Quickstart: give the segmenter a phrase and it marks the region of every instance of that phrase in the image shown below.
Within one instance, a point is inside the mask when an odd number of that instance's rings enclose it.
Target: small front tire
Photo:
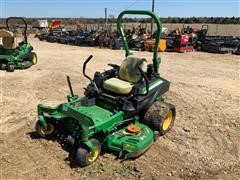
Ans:
[[[81,167],[83,167],[87,166],[91,164],[97,160],[101,153],[101,145],[98,140],[97,140],[93,138],[94,139],[90,139],[90,140],[93,145],[95,155],[93,157],[92,155],[89,148],[84,144],[80,145],[81,147],[78,148],[76,156],[78,162]]]
[[[15,68],[16,67],[12,64],[11,64],[7,66],[7,71],[10,72],[14,72]]]
[[[48,122],[47,123],[47,128],[46,128],[38,121],[36,124],[36,131],[40,137],[48,139],[52,137],[54,135],[55,131],[55,127],[52,123]]]

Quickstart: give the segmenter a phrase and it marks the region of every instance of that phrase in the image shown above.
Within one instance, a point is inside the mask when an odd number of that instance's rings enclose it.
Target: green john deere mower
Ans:
[[[162,95],[169,90],[170,82],[160,77],[159,70],[160,59],[158,56],[158,46],[161,34],[161,26],[160,19],[153,13],[149,11],[132,10],[128,10],[122,12],[118,17],[117,26],[123,40],[126,53],[126,57],[121,66],[114,64],[109,64],[110,69],[102,73],[97,71],[92,79],[86,73],[86,66],[93,56],[88,57],[83,66],[83,75],[91,82],[85,89],[84,97],[80,97],[74,94],[71,85],[70,79],[67,75],[67,80],[71,94],[67,96],[67,102],[61,104],[56,107],[50,107],[42,105],[38,105],[38,120],[36,124],[36,130],[41,137],[46,138],[51,138],[55,134],[64,129],[68,136],[69,141],[77,147],[76,158],[80,166],[87,166],[97,160],[103,149],[113,151],[121,159],[135,158],[146,152],[156,139],[166,133],[172,128],[176,114],[175,107],[171,104],[164,102]],[[122,21],[122,17],[126,14],[149,15],[154,19],[157,26],[157,35],[153,57],[153,64],[147,64],[146,58],[137,57],[133,56],[129,50],[123,30]]]
[[[33,47],[28,43],[27,38],[27,25],[26,21],[22,18],[18,17],[10,17],[6,19],[6,24],[7,30],[5,29],[0,29],[0,69],[5,70],[12,72],[16,69],[24,69],[36,64],[37,62],[37,57],[36,53],[32,52],[33,51]],[[13,30],[15,28],[23,28],[23,32],[22,33],[23,39],[22,41],[18,43],[17,40],[16,35],[13,31]],[[12,28],[11,22],[17,23],[15,21],[19,21],[23,22],[23,26],[17,26],[15,24],[13,29],[13,27]]]

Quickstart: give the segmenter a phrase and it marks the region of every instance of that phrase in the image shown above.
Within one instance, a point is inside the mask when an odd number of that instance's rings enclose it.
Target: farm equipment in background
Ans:
[[[202,28],[200,29],[193,29],[189,27],[185,28],[184,27],[184,32],[187,33],[191,33],[192,35],[192,43],[193,45],[195,50],[202,51],[212,53],[218,53],[222,54],[227,53],[233,53],[231,52],[236,51],[237,48],[240,43],[240,39],[238,37],[228,36],[207,36],[208,30],[208,25],[202,25]]]
[[[188,52],[193,51],[193,46],[192,35],[191,31],[188,31],[186,30],[190,28],[188,27],[189,28],[182,30],[181,32],[178,28],[170,32],[168,36],[165,37],[167,46],[167,51],[180,52]],[[189,33],[191,34],[188,34]]]
[[[221,53],[219,54],[232,53],[238,47],[240,43],[240,39],[232,36],[206,36],[206,37],[203,43],[202,42],[201,50],[205,52],[214,53]]]
[[[87,26],[83,26],[78,24],[76,24],[76,30],[65,31],[63,28],[62,22],[59,20],[53,20],[51,25],[49,26],[48,27],[48,33],[44,33],[38,36],[39,40],[44,41],[55,43],[67,44],[71,45],[86,46],[95,46],[95,39],[94,35],[96,32],[96,30],[87,30]],[[83,29],[84,27],[84,31]]]
[[[75,22],[76,30],[77,31],[82,31],[87,30],[87,25],[80,23],[77,21]]]
[[[111,32],[110,30],[110,32],[106,30],[104,31],[98,32],[97,41],[98,46],[101,48],[107,48],[116,50],[117,49],[121,49],[123,45],[121,40],[120,37],[119,33],[116,31]]]
[[[167,49],[168,51],[181,52],[187,52],[195,50],[193,49],[199,50],[201,49],[201,45],[205,38],[208,31],[208,25],[202,25],[202,28],[200,29],[196,29],[189,26],[185,26],[185,23],[180,31],[178,28],[169,33],[165,38],[167,42]]]
[[[63,30],[61,29],[65,26],[62,25],[62,21],[58,20],[52,20],[52,24],[48,26],[49,31]]]
[[[183,24],[183,27],[181,31],[177,30],[175,35],[173,39],[173,49],[171,49],[175,52],[190,52],[194,50],[193,45],[193,39],[194,35],[193,34],[193,29],[189,26],[185,27],[185,24]]]
[[[162,37],[159,44],[158,51],[162,52],[166,50],[176,52],[190,52],[194,50],[207,52],[218,53],[227,53],[238,52],[237,49],[239,42],[239,38],[236,38],[228,36],[207,36],[208,30],[208,25],[202,25],[201,29],[192,28],[192,27],[183,25],[182,29],[176,29],[168,33],[168,29],[163,28]],[[102,28],[102,30],[98,29],[97,30],[93,29],[88,30],[87,25],[81,24],[78,22],[75,23],[76,27],[76,30],[67,31],[63,31],[61,21],[57,20],[53,20],[52,25],[48,26],[48,33],[43,33],[37,37],[42,41],[43,40],[50,42],[55,42],[65,44],[80,46],[87,46],[91,47],[98,46],[101,48],[117,49],[121,49],[123,46],[122,40],[118,32],[107,29]],[[153,51],[154,47],[155,36],[154,33],[150,36],[147,30],[147,25],[142,22],[136,29],[133,25],[132,29],[124,30],[128,44],[128,45],[131,50],[144,51]]]
[[[155,39],[147,39],[144,43],[144,50],[147,51],[152,52],[154,51]],[[158,52],[163,52],[165,51],[167,47],[167,43],[166,39],[160,39],[160,41],[158,47]]]
[[[39,37],[39,35],[44,33],[45,35],[48,31],[48,25],[49,27],[48,22],[47,20],[37,20],[37,23],[32,26],[31,28],[35,30],[37,29],[37,33],[36,31],[32,31],[36,33],[34,37],[37,38]]]
[[[240,43],[233,51],[232,53],[236,55],[240,55]]]
[[[193,32],[194,33],[193,36],[193,43],[194,49],[199,50],[201,50],[202,44],[205,40],[208,32],[208,25],[202,25],[202,28],[200,29],[194,29]]]
[[[79,39],[78,37],[76,41],[77,43],[76,45],[82,46],[86,46],[93,47],[97,45],[97,34],[96,36],[97,31],[93,29],[89,29],[91,30],[84,31],[82,35],[81,35]]]
[[[132,31],[130,30],[128,30],[126,34],[127,34],[127,40],[129,48],[133,50],[142,51],[144,50],[144,44],[146,40],[147,39],[151,36],[150,35],[148,31],[147,30],[147,24],[146,24],[143,22],[141,22],[139,26],[136,29],[133,25]]]
[[[164,52],[166,50],[167,46],[167,42],[166,38],[168,31],[168,29],[164,27],[162,27],[162,36],[159,43],[158,48],[158,52]],[[154,50],[155,40],[156,36],[156,32],[154,32],[151,36],[147,37],[149,38],[145,40],[144,45],[144,50],[146,51],[153,52]]]
[[[69,143],[78,148],[76,154],[77,162],[82,166],[88,166],[98,159],[101,153],[102,149],[110,150],[116,153],[121,159],[136,158],[146,152],[157,138],[167,133],[172,127],[174,123],[176,112],[174,105],[164,102],[162,95],[168,91],[170,86],[170,82],[161,77],[159,73],[159,67],[160,59],[157,49],[161,34],[161,24],[159,19],[155,14],[150,11],[136,11],[128,10],[120,13],[117,20],[117,27],[123,40],[126,57],[121,66],[114,64],[108,64],[112,68],[102,73],[96,72],[93,79],[86,74],[86,66],[93,56],[89,56],[83,65],[83,75],[91,82],[85,89],[84,97],[80,97],[74,94],[69,77],[67,75],[67,80],[71,94],[67,96],[68,101],[59,105],[54,108],[42,105],[38,105],[38,120],[36,124],[36,130],[39,135],[44,138],[51,138],[57,133],[65,136]],[[153,56],[153,64],[147,64],[147,59],[133,56],[129,49],[123,29],[122,22],[122,17],[126,14],[149,15],[154,19],[157,25],[157,31],[154,51]]]
[[[35,29],[43,30],[46,34],[48,31],[48,25],[49,27],[48,22],[47,20],[37,20],[37,25],[32,26],[32,28],[37,28]]]
[[[39,40],[43,41],[52,42],[52,43],[54,42],[58,42],[58,40],[62,34],[64,25],[62,23],[60,20],[52,20],[52,24],[48,26],[47,32],[45,33],[43,33],[37,36],[39,39]]]
[[[0,44],[0,69],[5,70],[12,72],[16,69],[24,69],[28,68],[37,63],[37,57],[36,53],[33,52],[33,47],[28,43],[27,34],[27,25],[26,21],[22,18],[18,17],[10,17],[6,19],[6,24],[7,30],[5,29],[0,29],[0,37],[2,40],[2,44]],[[23,40],[19,42],[17,40],[16,34],[15,30],[24,28],[23,29],[22,34]],[[10,21],[17,21],[21,21],[24,25],[23,27],[21,26],[17,26],[16,27],[15,22],[13,26]]]
[[[190,35],[188,34],[182,34],[174,36],[173,43],[173,47],[172,51],[177,52],[189,52],[193,51],[192,37],[191,33]]]

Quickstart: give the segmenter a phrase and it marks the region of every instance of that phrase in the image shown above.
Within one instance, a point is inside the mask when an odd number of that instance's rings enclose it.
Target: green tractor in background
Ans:
[[[6,24],[7,30],[3,29],[0,29],[0,69],[2,70],[6,70],[10,72],[12,72],[16,69],[24,69],[36,64],[37,62],[37,57],[36,53],[32,52],[33,51],[33,47],[28,43],[27,38],[27,25],[26,21],[22,18],[18,17],[10,17],[6,19]],[[17,41],[16,34],[12,31],[14,31],[13,28],[24,28],[22,33],[23,37],[22,41],[18,43]],[[16,23],[16,21],[22,21],[24,26],[23,27],[19,27],[14,25],[14,27],[11,27],[11,25],[10,21]]]
[[[61,104],[56,107],[50,107],[42,105],[38,105],[38,120],[36,124],[36,130],[39,135],[44,138],[51,138],[55,134],[64,129],[70,139],[71,143],[78,147],[76,154],[76,158],[80,166],[86,166],[96,161],[100,154],[102,149],[110,150],[118,155],[119,158],[125,159],[138,157],[148,150],[148,149],[158,137],[163,135],[171,129],[174,123],[176,112],[174,105],[164,102],[162,95],[169,90],[170,82],[160,77],[159,70],[160,59],[158,56],[158,46],[161,35],[161,27],[160,19],[153,13],[149,11],[133,10],[128,10],[122,12],[118,17],[117,26],[123,40],[126,53],[126,57],[121,66],[114,64],[109,64],[110,69],[102,73],[96,72],[93,79],[86,74],[86,66],[93,56],[88,57],[83,66],[83,75],[91,82],[85,89],[85,97],[80,97],[74,94],[71,85],[70,79],[67,75],[67,80],[71,94],[67,96],[67,102]],[[122,17],[126,14],[149,15],[155,20],[158,29],[153,57],[153,64],[147,64],[146,59],[133,56],[128,47],[122,25]]]

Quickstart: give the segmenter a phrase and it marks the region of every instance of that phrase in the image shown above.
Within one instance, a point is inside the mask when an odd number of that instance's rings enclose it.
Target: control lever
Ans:
[[[93,86],[93,87],[97,92],[98,94],[99,92],[99,90],[96,84],[86,73],[86,66],[91,59],[92,59],[93,55],[90,55],[85,61],[83,65],[83,74],[86,78],[90,80],[90,82]]]

